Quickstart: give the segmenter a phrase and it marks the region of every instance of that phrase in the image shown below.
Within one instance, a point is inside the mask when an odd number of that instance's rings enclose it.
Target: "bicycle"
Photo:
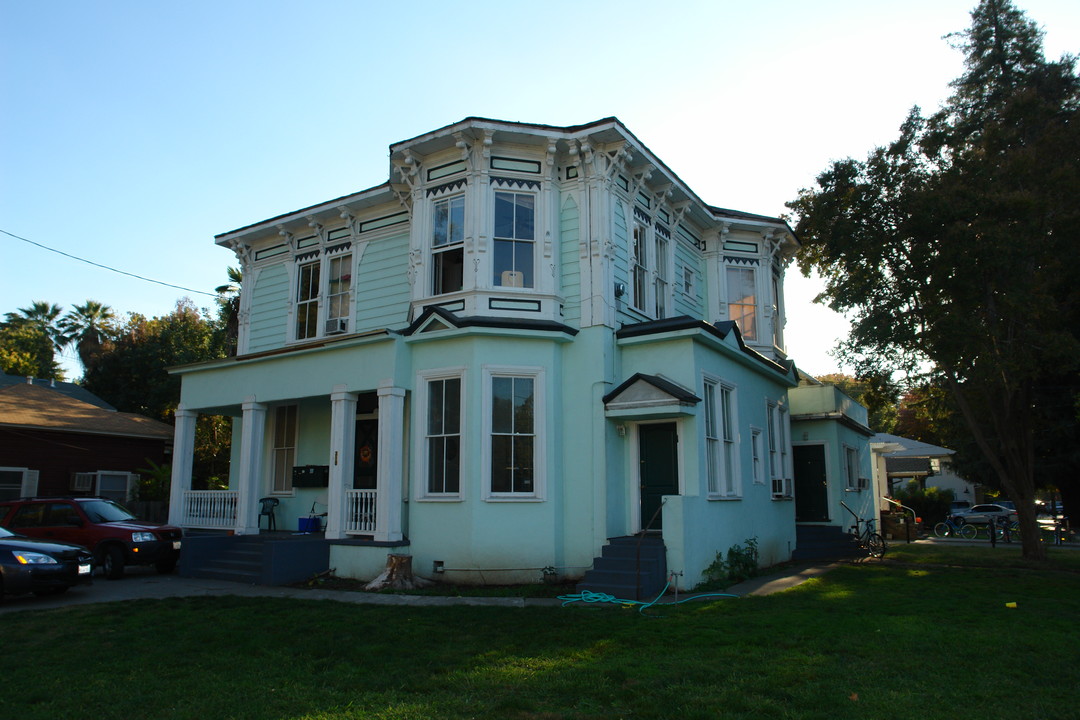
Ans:
[[[856,517],[856,525],[849,529],[849,533],[862,549],[866,550],[869,556],[878,559],[882,558],[887,548],[884,538],[874,530],[876,521],[873,517],[866,520]],[[860,531],[860,526],[864,527]]]
[[[937,523],[934,527],[934,532],[937,537],[960,537],[964,539],[974,539],[977,534],[977,529],[974,525],[965,523],[962,517],[957,517],[947,516],[943,522]]]

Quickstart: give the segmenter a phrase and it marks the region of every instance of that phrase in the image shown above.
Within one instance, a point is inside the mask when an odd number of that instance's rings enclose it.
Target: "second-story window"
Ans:
[[[534,283],[535,195],[527,193],[496,192],[494,214],[494,265],[493,282],[494,286],[532,288]]]
[[[327,333],[346,332],[350,314],[352,283],[352,258],[350,254],[330,259],[328,265],[327,308]]]
[[[744,339],[752,341],[757,340],[757,313],[755,271],[751,268],[728,267],[726,272],[729,319],[736,322]]]
[[[646,282],[648,271],[646,232],[644,225],[635,224],[633,230],[633,240],[632,275],[633,289],[632,300],[634,308],[644,312],[647,310],[647,286]]]
[[[297,319],[296,336],[297,340],[312,338],[318,335],[319,296],[320,286],[320,263],[317,261],[300,265],[297,289],[296,315]]]
[[[461,195],[436,200],[434,207],[432,246],[432,294],[441,294],[459,291],[463,288],[465,198]]]
[[[668,295],[670,284],[670,265],[668,256],[669,248],[669,242],[657,232],[655,239],[656,272],[654,284],[655,294],[655,317],[659,319],[667,317]]]

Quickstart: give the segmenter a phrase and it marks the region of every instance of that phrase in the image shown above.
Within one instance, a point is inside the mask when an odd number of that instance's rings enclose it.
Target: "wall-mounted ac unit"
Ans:
[[[325,335],[340,334],[348,332],[348,318],[334,318],[326,321],[325,330]]]
[[[75,492],[92,492],[94,488],[94,482],[96,478],[96,473],[75,473],[72,479],[71,490]]]

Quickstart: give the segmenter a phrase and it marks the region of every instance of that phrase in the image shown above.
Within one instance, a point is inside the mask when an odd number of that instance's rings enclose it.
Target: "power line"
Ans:
[[[144,281],[189,292],[217,298],[217,294],[185,287],[152,279],[79,257],[70,254],[0,229],[0,232],[13,238],[72,259],[97,267]]]

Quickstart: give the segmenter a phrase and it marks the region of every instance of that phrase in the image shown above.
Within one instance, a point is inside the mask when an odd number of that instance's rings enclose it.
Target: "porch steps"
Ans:
[[[651,600],[663,589],[666,579],[666,548],[661,538],[646,536],[609,538],[608,543],[602,549],[602,555],[594,559],[593,566],[577,585],[578,592],[586,591],[609,594],[622,599],[639,600]]]
[[[183,543],[178,571],[182,576],[230,581],[248,584],[271,585],[284,585],[302,581],[329,568],[329,542],[318,534],[299,536],[286,533],[264,533],[257,535],[230,536],[226,535],[206,535],[186,537]]]
[[[856,558],[865,554],[847,532],[846,528],[829,525],[810,525],[796,524],[796,547],[792,554],[792,561],[811,561]]]

